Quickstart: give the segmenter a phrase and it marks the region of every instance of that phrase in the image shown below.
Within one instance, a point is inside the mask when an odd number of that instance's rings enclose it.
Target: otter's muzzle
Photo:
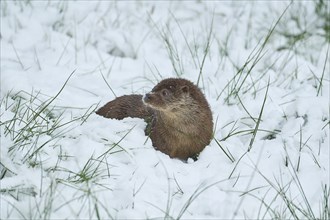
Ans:
[[[143,96],[143,101],[146,102],[151,101],[154,97],[154,93],[151,92],[146,94]]]

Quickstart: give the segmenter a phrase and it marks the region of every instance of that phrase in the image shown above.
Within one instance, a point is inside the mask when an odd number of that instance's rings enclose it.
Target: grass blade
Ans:
[[[263,102],[260,113],[259,112],[259,116],[257,120],[255,128],[253,132],[251,140],[249,145],[248,152],[251,150],[252,146],[256,136],[260,123],[262,115],[264,108],[267,98],[270,81],[270,79],[268,79],[268,83],[267,86],[266,91]]]

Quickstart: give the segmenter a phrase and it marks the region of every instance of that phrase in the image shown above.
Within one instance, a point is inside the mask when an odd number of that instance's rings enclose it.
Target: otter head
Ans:
[[[163,80],[154,87],[151,92],[146,94],[143,98],[143,102],[150,107],[154,109],[159,111],[174,112],[181,106],[185,104],[184,100],[189,96],[190,86],[194,85],[190,81],[182,79],[177,79],[171,78]]]

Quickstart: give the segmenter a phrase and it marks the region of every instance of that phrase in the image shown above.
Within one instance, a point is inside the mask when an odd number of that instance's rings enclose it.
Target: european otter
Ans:
[[[151,92],[144,95],[125,95],[117,98],[99,109],[96,113],[107,118],[122,119],[126,117],[135,117],[144,119],[147,123],[145,133],[150,136],[154,148],[168,155],[172,158],[177,158],[186,160],[190,157],[194,158],[209,144],[213,134],[213,127],[212,114],[207,101],[198,87],[188,80],[180,78],[169,78],[161,81],[153,88]]]

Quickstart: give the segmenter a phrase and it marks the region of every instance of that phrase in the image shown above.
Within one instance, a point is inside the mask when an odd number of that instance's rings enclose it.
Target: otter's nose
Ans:
[[[146,103],[147,102],[151,100],[153,96],[153,93],[148,93],[144,95],[143,99]]]
[[[147,101],[151,99],[151,95],[148,93],[146,94],[145,94],[143,98],[145,102],[146,101]]]

